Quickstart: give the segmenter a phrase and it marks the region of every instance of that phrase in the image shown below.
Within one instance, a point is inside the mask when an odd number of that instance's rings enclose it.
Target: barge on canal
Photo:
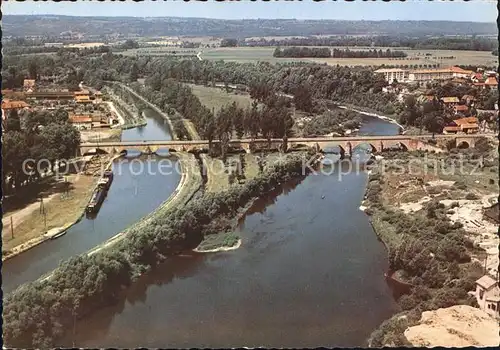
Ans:
[[[85,210],[89,213],[97,213],[100,207],[106,196],[107,192],[110,187],[111,183],[113,179],[113,173],[110,171],[106,171],[103,175],[103,177],[98,181],[98,185],[92,196],[90,201]]]

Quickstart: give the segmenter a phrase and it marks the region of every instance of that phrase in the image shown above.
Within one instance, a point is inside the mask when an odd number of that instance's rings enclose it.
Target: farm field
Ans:
[[[176,47],[146,47],[142,48],[134,49],[129,49],[119,53],[125,56],[147,55],[154,56],[191,56],[195,57],[199,50],[200,49],[196,49],[190,48],[188,49]]]
[[[238,107],[245,108],[251,106],[253,101],[251,97],[247,94],[244,95],[242,94],[229,93],[221,89],[212,87],[207,87],[202,85],[188,84],[186,85],[190,86],[193,92],[207,108],[216,112],[224,105],[230,104],[234,101],[240,106]]]
[[[379,58],[277,58],[273,57],[274,47],[256,47],[216,48],[187,49],[168,47],[164,48],[148,48],[128,50],[122,54],[129,55],[135,55],[138,51],[147,50],[149,55],[171,55],[174,50],[177,55],[196,55],[197,51],[201,51],[200,57],[205,60],[219,60],[243,62],[252,62],[263,61],[271,63],[301,61],[310,62],[325,63],[331,65],[360,66],[400,65],[429,64],[440,64],[441,68],[454,65],[473,65],[494,66],[498,66],[498,59],[488,51],[441,50],[416,50],[395,47],[389,49],[393,50],[401,50],[407,53],[408,57],[399,59]],[[352,50],[387,49],[387,47],[347,47]],[[453,57],[453,59],[443,58],[442,57]],[[346,48],[344,45],[337,48]],[[430,57],[425,55],[430,53]]]

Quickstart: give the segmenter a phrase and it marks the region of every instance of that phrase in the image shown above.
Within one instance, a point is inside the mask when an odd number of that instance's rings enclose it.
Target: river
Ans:
[[[180,174],[173,170],[170,175],[159,175],[159,157],[140,157],[141,162],[133,160],[137,155],[132,155],[116,160],[113,164],[114,179],[107,196],[95,218],[91,219],[84,216],[81,221],[71,227],[63,237],[47,241],[19,255],[5,261],[2,268],[2,288],[4,293],[8,293],[23,283],[35,280],[45,274],[55,269],[61,261],[66,260],[73,256],[83,253],[100,244],[141,219],[155,209],[173,193],[180,180]],[[145,112],[148,121],[147,125],[139,128],[124,130],[122,134],[122,140],[126,141],[143,140],[171,140],[169,129],[163,118],[154,111],[147,108]],[[173,168],[176,164],[176,160],[171,158]],[[169,172],[164,168],[163,173]]]
[[[173,257],[127,289],[118,303],[101,309],[76,324],[75,333],[70,335],[59,345],[85,347],[222,347],[330,347],[335,346],[348,347],[363,346],[371,331],[396,311],[396,305],[383,275],[388,268],[387,255],[382,243],[378,241],[366,215],[358,209],[366,187],[367,173],[363,171],[346,171],[352,163],[344,162],[333,167],[329,173],[307,176],[304,180],[287,183],[277,190],[260,198],[240,221],[238,230],[243,242],[241,247],[234,251],[206,254],[190,252]],[[394,134],[399,132],[397,125],[372,117],[364,117],[365,122],[360,131],[366,134]]]

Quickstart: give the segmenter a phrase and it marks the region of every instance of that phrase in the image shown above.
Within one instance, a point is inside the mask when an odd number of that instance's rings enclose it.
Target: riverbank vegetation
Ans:
[[[304,137],[308,137],[320,135],[325,135],[331,133],[337,134],[341,136],[344,136],[347,130],[351,130],[358,129],[360,126],[362,121],[360,114],[352,111],[341,110],[337,110],[324,112],[323,114],[311,117],[306,123],[305,121],[302,131]]]
[[[267,167],[261,175],[248,181],[245,185],[232,187],[227,191],[219,193],[207,193],[183,206],[177,206],[150,218],[146,225],[138,225],[130,230],[120,241],[91,255],[83,255],[75,257],[64,263],[45,281],[37,281],[22,286],[4,299],[4,325],[3,332],[5,343],[14,347],[47,347],[54,346],[67,329],[71,329],[75,318],[80,318],[99,307],[112,303],[117,297],[121,290],[129,285],[139,276],[166,259],[170,255],[188,249],[193,249],[202,241],[204,236],[224,231],[227,226],[227,221],[234,217],[238,211],[253,199],[271,190],[280,184],[292,178],[302,176],[302,165],[306,154],[290,154],[280,161]]]
[[[371,221],[377,234],[388,250],[390,270],[398,280],[411,285],[410,293],[400,297],[398,301],[402,311],[383,323],[372,334],[369,341],[370,346],[377,347],[389,345],[396,346],[410,345],[403,334],[406,328],[417,323],[423,311],[432,310],[461,304],[474,306],[476,301],[467,293],[475,289],[475,281],[484,273],[481,261],[485,255],[484,250],[473,243],[471,234],[464,229],[464,225],[460,222],[450,220],[450,215],[458,204],[457,199],[470,199],[473,193],[496,191],[492,188],[485,188],[474,181],[476,188],[460,183],[446,191],[424,184],[432,179],[450,180],[448,176],[441,176],[441,172],[445,173],[450,164],[446,155],[433,154],[428,165],[423,152],[414,152],[405,156],[389,153],[385,155],[384,171],[376,165],[372,170],[366,192],[367,213],[371,216]],[[406,212],[401,209],[401,202],[407,199],[400,192],[408,192],[412,186],[416,189],[421,188],[423,193],[415,202],[421,203],[416,211]],[[423,172],[424,167],[435,163],[433,159],[443,159],[444,168],[436,169],[438,174],[432,177],[432,168],[428,175]],[[410,175],[406,170],[402,176],[396,172],[408,165],[410,161],[421,166],[419,175]],[[473,167],[478,151],[465,152],[464,162],[469,164],[464,171],[470,170],[468,166]],[[489,177],[489,169],[493,164],[487,166],[477,177]],[[426,193],[430,197],[427,201],[418,202]],[[450,200],[451,204],[446,205],[441,202],[444,198]],[[394,156],[394,163],[390,162]]]
[[[226,250],[229,248],[233,248],[238,245],[240,241],[240,237],[236,233],[232,232],[225,232],[223,233],[210,235],[205,238],[195,250],[195,251],[200,252],[214,252],[218,250]]]

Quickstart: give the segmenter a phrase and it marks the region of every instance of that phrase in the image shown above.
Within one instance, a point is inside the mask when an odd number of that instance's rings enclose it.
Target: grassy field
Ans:
[[[125,56],[147,55],[150,56],[191,56],[195,57],[199,50],[200,49],[196,49],[190,48],[191,49],[186,49],[175,47],[144,47],[146,48],[130,49],[119,53]]]
[[[236,173],[241,169],[244,175],[244,179],[241,179],[241,183],[243,183],[250,179],[255,178],[260,173],[257,159],[255,154],[243,154],[241,159],[239,154],[231,154],[227,159],[226,164],[220,159],[211,157],[204,155],[203,156],[207,176],[206,191],[211,192],[217,192],[227,190],[231,185],[235,185],[239,183],[238,179],[234,178],[230,183],[229,174],[232,171]],[[272,162],[276,160],[277,154],[266,154],[265,157],[267,164],[272,164]]]
[[[253,100],[249,95],[245,94],[246,95],[241,94],[229,93],[221,89],[212,87],[207,87],[202,85],[188,84],[191,88],[193,92],[207,108],[216,112],[223,106],[236,102],[241,108],[245,108],[251,106]]]
[[[487,51],[438,50],[413,50],[406,48],[389,48],[392,50],[401,50],[407,53],[408,57],[402,59],[348,58],[277,58],[273,57],[274,47],[237,47],[235,48],[204,48],[200,49],[202,59],[209,60],[221,60],[243,62],[253,62],[262,61],[274,63],[279,62],[304,61],[311,62],[326,63],[330,65],[345,65],[349,66],[366,65],[380,65],[384,64],[388,65],[413,64],[434,64],[439,63],[443,67],[462,64],[494,66],[498,65],[498,59]],[[176,55],[188,54],[199,49],[161,48],[148,48],[146,49],[140,49],[128,50],[123,54],[130,55],[135,55],[138,50],[151,50],[150,55],[170,55],[172,51],[176,51]],[[367,47],[348,47],[352,50],[363,50],[372,49]],[[439,57],[450,57],[452,56],[456,57],[452,59],[439,59]],[[386,50],[388,47],[376,47],[372,48]],[[344,45],[337,48],[346,48]],[[430,54],[433,56],[425,56],[425,54]]]

